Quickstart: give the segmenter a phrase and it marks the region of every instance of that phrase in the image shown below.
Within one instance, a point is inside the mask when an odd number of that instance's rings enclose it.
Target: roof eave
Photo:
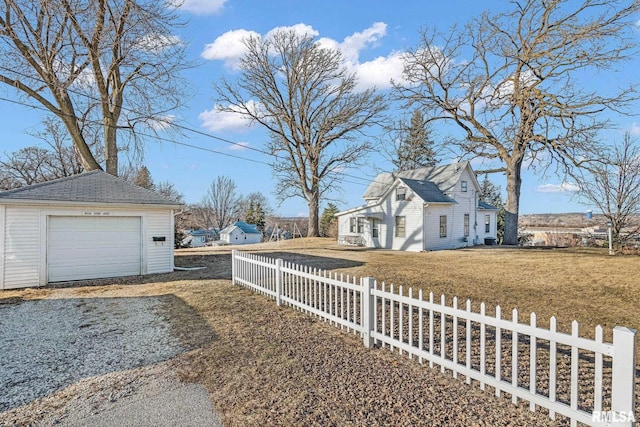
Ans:
[[[0,205],[22,205],[26,204],[30,205],[59,207],[63,206],[70,207],[80,207],[101,206],[105,206],[117,208],[124,207],[136,207],[170,209],[181,209],[186,206],[183,204],[167,204],[161,203],[157,204],[153,203],[126,203],[120,202],[116,203],[110,202],[91,202],[69,201],[34,199],[22,199],[0,198]]]

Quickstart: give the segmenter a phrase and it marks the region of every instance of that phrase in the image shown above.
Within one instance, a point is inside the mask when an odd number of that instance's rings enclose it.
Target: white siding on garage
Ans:
[[[164,210],[166,211],[149,212],[146,217],[147,228],[145,239],[147,243],[147,258],[146,273],[163,273],[173,271],[173,253],[174,243],[173,212]],[[165,237],[165,241],[153,241],[153,237]]]
[[[40,250],[39,243],[40,227],[38,210],[30,208],[6,207],[5,213],[4,242],[4,266],[3,289],[20,288],[38,286]]]
[[[141,274],[142,257],[141,238],[141,218],[137,216],[85,216],[49,216],[48,221],[47,250],[47,276],[49,282],[76,280],[133,275]]]

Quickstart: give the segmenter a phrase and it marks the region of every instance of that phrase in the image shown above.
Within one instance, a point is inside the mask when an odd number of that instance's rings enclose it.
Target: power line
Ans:
[[[276,154],[224,138],[204,132],[194,128],[170,122],[170,126],[212,139],[227,143],[231,145],[250,150],[273,157],[277,160],[287,160]],[[155,135],[146,134],[139,131],[135,131],[139,135],[160,140],[198,150],[212,153],[260,164],[271,166],[271,163],[222,152],[216,150],[198,146]],[[343,182],[356,185],[367,186],[376,180],[372,177],[369,179],[339,171],[340,172],[331,172],[349,178],[359,180],[362,182],[356,182],[342,178]],[[50,110],[45,107],[31,104],[2,97],[0,97],[1,100],[38,110],[44,111],[50,113]],[[11,72],[30,79],[45,83],[42,79],[19,72],[0,65],[0,69]],[[77,91],[69,88],[68,91],[77,95],[82,96],[94,101],[100,101],[100,99],[89,94]],[[143,115],[139,112],[123,105],[122,109],[139,115]],[[103,125],[103,121],[89,120],[88,123]],[[77,118],[70,115],[69,117]]]

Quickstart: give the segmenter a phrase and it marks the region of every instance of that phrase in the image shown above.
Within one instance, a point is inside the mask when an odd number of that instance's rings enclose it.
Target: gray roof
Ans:
[[[168,205],[181,206],[181,204],[166,198],[155,192],[132,184],[121,178],[111,175],[100,170],[95,170],[71,176],[7,191],[0,192],[0,201],[5,200],[29,200],[42,201],[73,202],[134,204],[153,205]]]
[[[430,181],[423,181],[404,178],[399,178],[403,183],[425,202],[430,203],[457,203],[453,199],[443,194],[436,184]]]
[[[490,210],[500,210],[497,207],[487,203],[480,201],[478,203],[478,207],[479,209]]]
[[[419,181],[429,181],[435,184],[442,193],[446,193],[452,190],[459,180],[462,173],[467,166],[469,162],[460,162],[447,165],[428,167],[393,173],[380,173],[369,186],[362,197],[365,199],[376,199],[382,196],[394,182],[398,178],[406,178]]]
[[[245,222],[241,221],[237,221],[233,224],[228,226],[221,231],[221,233],[229,233],[232,229],[236,227],[240,229],[243,233],[248,234],[261,234],[256,225],[249,224]]]

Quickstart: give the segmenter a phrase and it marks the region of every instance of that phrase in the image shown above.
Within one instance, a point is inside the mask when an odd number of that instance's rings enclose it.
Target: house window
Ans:
[[[463,192],[467,192],[467,181],[461,181],[461,191]]]
[[[362,234],[364,231],[364,218],[360,217],[358,218],[357,219],[357,233]]]
[[[490,215],[485,215],[485,233],[490,233]]]
[[[446,215],[442,215],[441,217],[440,215],[440,237],[443,238],[447,236],[447,217]]]
[[[404,216],[396,216],[395,219],[395,237],[405,237],[406,233],[406,220]]]
[[[352,217],[348,220],[350,221],[349,232],[352,233],[356,233],[357,227],[357,219],[356,217]]]
[[[464,236],[467,237],[469,236],[469,223],[470,215],[468,214],[464,214]]]
[[[372,219],[371,220],[371,227],[372,237],[374,238],[378,238],[379,234],[379,220],[378,220],[374,218]]]
[[[406,200],[406,188],[404,187],[398,187],[396,190],[396,201],[402,201]]]

